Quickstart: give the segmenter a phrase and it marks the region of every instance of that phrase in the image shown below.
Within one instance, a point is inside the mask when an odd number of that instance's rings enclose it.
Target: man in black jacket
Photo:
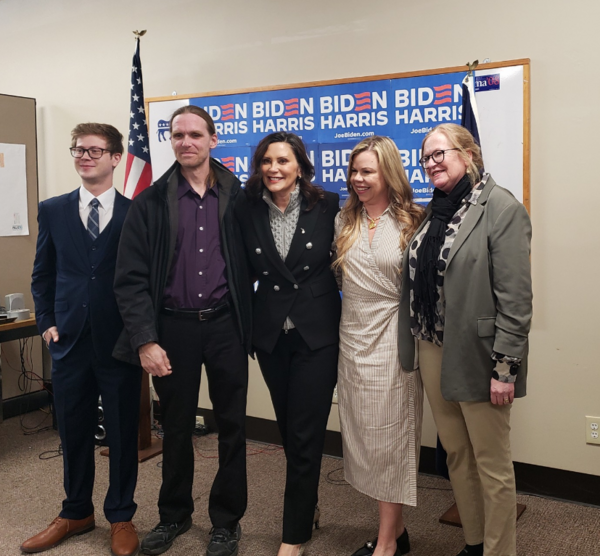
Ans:
[[[209,500],[209,513],[213,526],[206,556],[236,556],[241,532],[239,522],[247,506],[245,424],[251,313],[251,287],[239,231],[233,220],[233,206],[241,187],[237,178],[209,155],[217,143],[214,122],[203,109],[190,105],[176,110],[170,121],[171,141],[177,162],[153,185],[135,199],[124,225],[118,253],[114,292],[126,327],[114,351],[114,357],[139,364],[153,377],[153,383],[160,400],[163,419],[163,481],[158,501],[160,522],[143,540],[141,549],[144,554],[159,554],[169,549],[176,537],[190,529],[194,508],[192,493],[194,454],[192,442],[202,364],[206,367],[210,396],[219,432],[219,470],[214,481]]]

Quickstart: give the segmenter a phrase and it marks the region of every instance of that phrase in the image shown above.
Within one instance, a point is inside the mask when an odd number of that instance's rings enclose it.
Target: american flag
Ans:
[[[152,174],[147,123],[146,119],[143,89],[142,70],[140,56],[140,38],[136,37],[136,48],[133,58],[131,80],[130,120],[124,192],[125,197],[133,198],[151,184]]]
[[[462,108],[461,125],[471,132],[477,144],[481,146],[479,131],[479,119],[473,82],[474,82],[474,72],[467,74],[462,83]]]

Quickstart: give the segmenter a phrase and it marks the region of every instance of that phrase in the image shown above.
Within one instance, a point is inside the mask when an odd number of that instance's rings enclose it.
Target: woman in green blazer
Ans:
[[[455,124],[442,124],[430,132],[423,141],[421,162],[435,188],[432,201],[427,208],[427,216],[404,254],[403,287],[400,309],[399,351],[403,370],[419,368],[441,442],[446,451],[449,473],[467,544],[458,556],[516,556],[516,493],[510,446],[510,411],[513,399],[526,394],[528,339],[532,309],[530,262],[531,226],[527,211],[508,191],[498,186],[489,174],[482,174],[481,151],[467,130]]]

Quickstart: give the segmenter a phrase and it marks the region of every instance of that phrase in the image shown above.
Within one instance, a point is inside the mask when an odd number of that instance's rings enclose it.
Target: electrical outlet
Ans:
[[[586,416],[586,444],[596,444],[600,445],[600,417]]]
[[[333,404],[337,404],[338,402],[337,385],[334,390],[332,402]]]
[[[205,426],[204,417],[200,415],[201,416],[196,416],[196,426]]]

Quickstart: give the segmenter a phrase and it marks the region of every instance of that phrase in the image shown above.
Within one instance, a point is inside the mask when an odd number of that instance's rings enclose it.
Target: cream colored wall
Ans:
[[[78,185],[67,149],[70,129],[80,121],[101,120],[127,130],[130,62],[134,45],[131,30],[149,29],[142,43],[145,92],[148,97],[262,86],[456,66],[476,58],[496,61],[531,58],[531,141],[533,246],[532,251],[535,303],[531,342],[529,396],[515,404],[513,419],[513,457],[517,461],[600,475],[600,448],[584,445],[584,415],[600,415],[600,389],[596,281],[600,271],[597,208],[600,204],[600,181],[597,170],[600,74],[596,68],[600,39],[596,26],[600,16],[599,0],[505,0],[499,3],[486,0],[371,0],[306,0],[301,3],[284,0],[203,0],[144,0],[89,2],[78,0],[0,0],[0,93],[37,97],[39,116],[40,199],[66,192]],[[273,418],[270,402],[256,366],[252,364],[249,415]],[[427,412],[423,443],[432,446],[436,435]],[[122,184],[122,166],[115,177]]]

